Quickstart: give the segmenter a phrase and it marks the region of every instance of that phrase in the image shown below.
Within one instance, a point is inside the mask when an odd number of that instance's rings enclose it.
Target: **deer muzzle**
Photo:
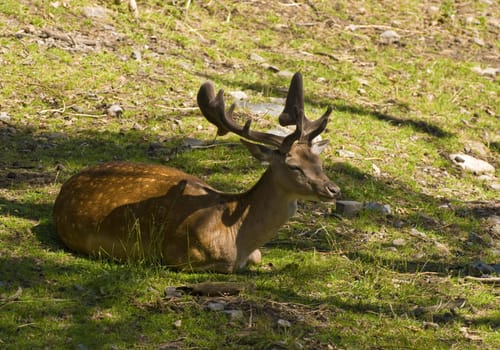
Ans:
[[[320,193],[321,200],[326,201],[331,201],[339,197],[341,193],[340,189],[337,185],[332,182],[328,180],[323,184],[323,188],[319,191]]]

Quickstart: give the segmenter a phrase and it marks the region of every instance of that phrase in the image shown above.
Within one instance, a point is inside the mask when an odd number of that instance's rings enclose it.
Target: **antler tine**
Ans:
[[[305,119],[304,115],[303,110],[299,110],[297,106],[294,107],[294,112],[296,124],[296,128],[294,132],[286,136],[280,148],[280,153],[287,153],[291,148],[294,142],[302,139],[303,131],[303,123]]]
[[[282,126],[297,124],[298,119],[302,119],[302,126],[303,134],[300,135],[300,140],[310,142],[322,132],[323,132],[328,121],[328,118],[332,111],[332,107],[328,107],[327,111],[319,119],[312,121],[307,118],[304,113],[303,79],[301,73],[297,71],[294,75],[291,81],[285,104],[285,108],[279,117],[279,121]]]
[[[243,127],[233,120],[233,113],[235,108],[235,104],[231,105],[227,112],[225,110],[225,105],[222,88],[216,96],[215,93],[214,84],[210,81],[206,81],[200,88],[197,96],[197,100],[199,107],[206,119],[218,128],[218,135],[222,136],[230,132],[232,132],[246,139],[257,142],[277,147],[280,148],[285,138],[277,135],[250,130],[251,120],[248,120]]]
[[[330,106],[329,105],[325,113],[319,118],[313,121],[309,121],[306,117],[305,120],[307,120],[308,126],[307,124],[308,131],[307,129],[305,133],[308,141],[310,143],[319,135],[324,131],[327,125],[329,118],[329,117],[333,110],[334,109]]]
[[[304,109],[303,79],[300,72],[296,72],[293,76],[291,81],[286,100],[285,105],[283,112],[279,115],[279,123],[283,126],[292,125],[296,125],[296,119],[295,108]]]
[[[225,105],[223,97],[223,90],[220,90],[216,96],[213,82],[209,81],[205,81],[200,88],[197,95],[197,99],[198,105],[202,113],[208,121],[215,125],[218,129],[217,133],[220,137],[226,134],[230,131],[226,126],[221,120],[220,116],[225,113]]]

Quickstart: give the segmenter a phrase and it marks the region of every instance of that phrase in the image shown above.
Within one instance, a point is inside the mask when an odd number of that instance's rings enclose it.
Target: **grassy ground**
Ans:
[[[481,142],[484,149],[470,152],[500,168],[498,77],[478,73],[477,68],[498,68],[500,8],[495,1],[242,1],[139,1],[139,18],[135,21],[124,4],[98,0],[108,10],[103,18],[88,16],[86,7],[97,3],[83,0],[53,2],[3,0],[0,4],[0,262],[0,348],[34,348],[113,349],[130,348],[189,349],[500,349],[500,286],[469,279],[471,263],[480,260],[490,264],[500,263],[500,238],[487,219],[500,213],[495,180],[462,173],[449,161],[448,154],[469,149],[469,142]],[[261,66],[251,52],[282,71],[303,72],[308,116],[319,116],[329,103],[336,110],[325,135],[332,144],[324,159],[327,174],[342,187],[344,199],[391,204],[391,216],[366,211],[351,219],[334,215],[332,205],[302,202],[299,212],[264,249],[264,264],[236,275],[174,273],[160,266],[93,260],[67,251],[55,234],[51,218],[51,208],[62,182],[85,166],[114,159],[170,164],[202,178],[223,191],[241,191],[250,187],[264,170],[231,136],[217,147],[192,150],[185,146],[186,137],[208,142],[215,136],[215,129],[201,118],[194,99],[199,85],[208,78],[227,91],[244,90],[254,102],[284,96],[290,78]],[[206,281],[233,281],[254,284],[236,297],[165,296],[165,288]],[[379,35],[390,28],[400,36],[398,42],[383,44]],[[209,303],[225,304],[225,310],[238,310],[237,316],[210,310]],[[105,114],[110,103],[124,107],[121,118]],[[277,122],[268,116],[259,117],[256,124],[263,127]]]

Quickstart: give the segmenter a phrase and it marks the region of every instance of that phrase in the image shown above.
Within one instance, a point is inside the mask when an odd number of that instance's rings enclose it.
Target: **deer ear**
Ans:
[[[251,143],[242,139],[239,140],[244,144],[254,157],[263,162],[270,162],[271,159],[273,155],[274,151],[271,149],[259,144]]]
[[[322,141],[314,142],[311,146],[311,150],[313,154],[319,155],[327,146],[329,142],[329,140],[320,140]]]

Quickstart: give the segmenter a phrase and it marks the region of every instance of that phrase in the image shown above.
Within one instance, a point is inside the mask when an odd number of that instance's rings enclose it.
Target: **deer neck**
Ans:
[[[278,179],[273,172],[271,168],[268,168],[259,181],[247,192],[240,195],[237,204],[241,211],[241,216],[234,228],[236,232],[236,244],[238,251],[238,259],[245,259],[252,252],[260,247],[271,239],[282,225],[287,222],[289,218],[295,214],[297,206],[296,198],[285,191],[279,186]]]

